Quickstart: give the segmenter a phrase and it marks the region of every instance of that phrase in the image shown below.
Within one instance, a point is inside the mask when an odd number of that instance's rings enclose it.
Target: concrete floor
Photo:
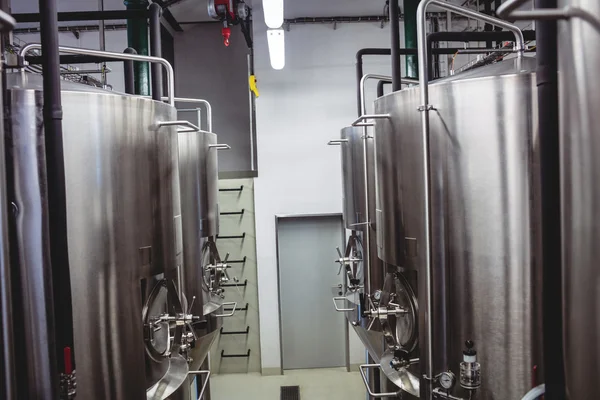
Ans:
[[[257,373],[217,375],[211,376],[211,400],[280,400],[280,386],[300,386],[301,400],[364,400],[366,396],[364,384],[358,372],[346,372],[345,368],[327,369],[291,370],[280,376],[263,376]]]

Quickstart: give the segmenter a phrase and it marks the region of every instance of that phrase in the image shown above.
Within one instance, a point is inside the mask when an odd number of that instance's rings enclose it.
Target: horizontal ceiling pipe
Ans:
[[[70,32],[76,35],[77,34],[83,32],[95,32],[99,31],[99,25],[77,25],[75,26],[60,26],[58,29],[59,32]],[[15,34],[19,34],[40,33],[40,27],[31,27],[29,28],[24,28],[14,29],[13,32]],[[111,31],[124,30],[127,28],[127,24],[105,24],[105,30]]]
[[[308,24],[331,23],[361,23],[384,22],[389,22],[389,15],[366,15],[364,16],[342,16],[320,17],[302,17],[285,19],[284,24]],[[427,18],[433,18],[446,19],[446,13],[438,12],[427,13]],[[404,19],[404,14],[400,12],[399,17],[400,22]]]
[[[86,21],[109,20],[119,20],[139,18],[148,18],[149,14],[147,10],[110,10],[106,11],[88,11],[66,12],[58,13],[58,21]],[[39,13],[23,13],[19,14],[13,14],[13,16],[18,23],[31,23],[40,22],[41,17]]]

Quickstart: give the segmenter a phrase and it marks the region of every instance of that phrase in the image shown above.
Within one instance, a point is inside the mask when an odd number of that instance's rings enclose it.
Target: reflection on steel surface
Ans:
[[[479,400],[518,398],[530,387],[533,371],[531,366],[541,363],[540,342],[533,339],[541,336],[539,275],[541,271],[539,240],[539,184],[536,166],[537,98],[535,91],[535,60],[524,58],[521,65],[509,60],[476,70],[466,72],[430,85],[430,102],[436,109],[430,113],[431,228],[433,299],[431,306],[434,375],[450,368],[457,374],[465,340],[472,338],[478,345],[480,363],[485,370],[477,396]],[[377,99],[375,113],[390,114],[392,118],[377,120],[375,128],[378,191],[377,218],[379,256],[386,262],[417,273],[420,322],[426,321],[425,228],[424,186],[421,125],[419,88],[410,88]],[[425,329],[419,325],[420,360],[427,360]],[[453,395],[468,398],[468,392],[457,386]],[[427,372],[422,364],[419,376]]]
[[[600,116],[599,109],[600,99],[594,75],[600,65],[600,52],[597,45],[600,35],[590,24],[580,20],[574,19],[558,23],[560,116],[561,124],[561,159],[562,171],[561,184],[563,189],[562,210],[564,335],[564,347],[567,394],[573,400],[579,399],[596,398],[600,392],[600,380],[597,375],[600,369],[600,270],[598,263],[600,256],[600,231],[597,226],[600,219],[600,167],[598,163],[598,156],[600,149]],[[558,6],[578,6],[600,19],[600,3],[596,0],[558,0]]]

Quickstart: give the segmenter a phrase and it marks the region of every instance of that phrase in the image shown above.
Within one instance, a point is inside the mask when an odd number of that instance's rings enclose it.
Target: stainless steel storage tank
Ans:
[[[183,271],[184,291],[191,315],[203,315],[206,321],[198,321],[192,325],[198,338],[190,353],[193,369],[198,369],[206,357],[222,323],[222,319],[215,317],[212,313],[220,308],[223,302],[219,292],[218,281],[212,289],[210,280],[220,280],[221,272],[210,268],[221,261],[213,243],[218,231],[218,154],[217,134],[192,129],[178,134],[180,186],[183,229],[184,264]]]
[[[343,195],[343,209],[346,228],[350,230],[365,230],[367,221],[368,221],[365,198],[366,194],[364,165],[365,161],[364,156],[364,148],[363,129],[359,127],[346,127],[341,130],[341,139],[339,142],[341,146],[342,175]]]
[[[597,88],[597,71],[600,66],[600,51],[596,44],[600,38],[600,33],[587,22],[576,18],[558,22],[559,58],[559,87],[561,131],[562,199],[564,337],[565,372],[568,398],[573,400],[598,398],[600,391],[600,381],[598,377],[600,369],[600,268],[597,263],[600,258],[600,205],[597,200],[600,194],[598,155],[600,151],[600,93]],[[600,3],[596,0],[559,0],[557,5],[581,7],[600,20]]]
[[[62,88],[69,254],[72,290],[78,397],[88,399],[146,399],[147,389],[160,382],[166,383],[158,390],[154,387],[152,398],[160,398],[170,390],[175,390],[187,375],[187,364],[178,354],[179,343],[170,344],[171,330],[168,323],[159,323],[157,318],[164,313],[181,311],[177,293],[170,289],[178,279],[179,267],[182,263],[181,222],[178,186],[177,139],[176,126],[160,127],[158,122],[175,120],[175,107],[147,99],[123,95],[63,81]],[[48,262],[48,233],[43,221],[47,212],[45,181],[45,157],[42,109],[42,81],[39,75],[9,74],[6,130],[8,138],[8,147],[15,232],[13,247],[23,279],[28,279],[36,264]],[[28,320],[25,329],[34,333],[36,321]],[[142,320],[143,312],[152,324],[145,327]],[[149,357],[152,349],[160,356]],[[148,298],[157,302],[145,304]]]
[[[341,161],[343,196],[343,214],[346,228],[352,232],[348,239],[345,249],[338,249],[340,272],[344,269],[344,275],[347,279],[347,285],[353,294],[357,291],[359,285],[363,283],[363,267],[365,254],[363,247],[364,233],[367,229],[366,190],[365,180],[364,143],[362,129],[354,127],[346,127],[341,130],[340,139],[331,140],[328,145],[339,145],[341,149]]]
[[[458,377],[466,339],[474,341],[482,371],[482,384],[473,398],[487,400],[521,398],[531,387],[536,366],[541,366],[541,333],[539,293],[540,288],[539,189],[537,170],[535,59],[508,60],[430,84],[430,103],[434,108],[430,113],[431,230],[433,297],[431,321],[433,330],[433,369],[436,374],[451,369]],[[376,114],[390,114],[390,118],[377,120],[375,132],[378,192],[377,213],[378,243],[380,258],[399,267],[417,271],[419,302],[419,325],[427,321],[425,302],[426,287],[424,222],[423,151],[419,90],[417,86],[391,94],[376,100]],[[420,334],[421,361],[427,357],[425,344],[428,338]],[[469,393],[457,385],[452,394],[469,399]],[[421,375],[426,372],[421,362]]]

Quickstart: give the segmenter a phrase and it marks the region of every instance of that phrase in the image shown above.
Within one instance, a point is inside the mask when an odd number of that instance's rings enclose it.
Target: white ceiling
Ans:
[[[285,0],[285,18],[310,17],[379,15],[383,13],[385,0]],[[179,22],[193,21],[210,21],[207,11],[207,0],[183,0],[170,7],[170,11]],[[58,0],[58,7],[60,12],[73,11],[87,11],[99,9],[98,0]],[[38,0],[11,0],[12,13],[29,13],[38,11]],[[104,0],[104,9],[109,10],[124,9],[123,0]],[[252,0],[245,1],[252,6]],[[256,3],[262,0],[253,0]]]
[[[382,15],[386,0],[284,0],[285,19],[304,17],[362,16],[369,15]],[[210,21],[207,10],[207,0],[183,0],[170,7],[170,11],[178,22]],[[71,11],[81,11],[98,10],[99,0],[58,0],[58,7],[60,12]],[[38,0],[11,0],[12,13],[38,12]],[[123,0],[104,0],[104,9],[109,10],[125,9]],[[259,7],[262,0],[245,0],[251,6],[254,1]],[[449,0],[455,3],[463,3],[465,0]]]
[[[324,17],[347,16],[364,16],[383,15],[386,0],[284,0],[284,11],[286,19],[290,19],[302,17]],[[207,4],[208,0],[183,0],[170,7],[170,10],[178,22],[210,21],[207,10]],[[245,0],[251,7],[253,1],[259,8],[261,0]],[[466,0],[447,0],[452,3],[462,4]],[[435,11],[435,7],[431,7],[431,11]]]
[[[385,4],[385,0],[285,0],[284,5],[285,18],[288,19],[302,17],[317,17],[350,16],[381,15]],[[175,18],[180,22],[193,21],[206,21],[210,20],[207,11],[207,0],[184,0],[174,5],[170,9]],[[252,0],[245,0],[250,5],[252,5]],[[259,2],[262,0],[254,0],[254,2]]]

